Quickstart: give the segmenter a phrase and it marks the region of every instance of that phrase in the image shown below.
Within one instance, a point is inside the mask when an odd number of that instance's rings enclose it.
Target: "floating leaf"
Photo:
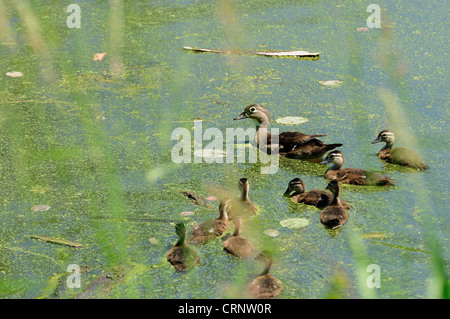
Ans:
[[[41,240],[47,242],[54,243],[58,244],[65,245],[77,248],[82,248],[83,246],[82,244],[75,242],[69,241],[64,239],[60,239],[47,236],[37,235],[31,235],[28,237],[35,239]]]
[[[362,238],[380,239],[384,239],[390,237],[384,232],[374,232],[370,233],[366,233],[362,234]]]
[[[179,213],[179,215],[184,216],[190,216],[194,214],[194,212],[190,211],[186,211]]]
[[[218,149],[204,149],[202,150],[198,150],[194,151],[194,156],[199,157],[213,159],[222,158],[226,156],[226,152],[222,150]]]
[[[31,206],[31,210],[34,212],[41,212],[49,210],[51,207],[48,205],[36,205],[32,207]]]
[[[210,201],[216,201],[217,199],[217,197],[210,195],[211,196],[207,196],[206,199]]]
[[[263,232],[263,233],[268,236],[271,237],[275,237],[279,235],[279,232],[276,230],[272,229],[268,229]]]
[[[14,71],[12,72],[7,72],[6,75],[10,77],[14,77],[14,78],[23,76],[23,73],[22,72]]]
[[[275,121],[276,123],[288,125],[296,125],[308,122],[308,119],[306,118],[295,116],[289,116],[285,117],[277,118]]]
[[[93,58],[92,60],[96,61],[97,60],[99,61],[103,59],[106,54],[106,52],[102,53],[96,53]]]
[[[152,245],[156,245],[160,243],[159,242],[156,238],[153,237],[149,239],[149,241]]]
[[[292,219],[287,219],[280,221],[281,226],[285,227],[290,229],[299,228],[305,227],[309,225],[309,220],[308,220],[304,218],[290,218]]]
[[[285,57],[318,57],[320,54],[320,52],[311,52],[299,50],[291,51],[273,50],[261,51],[235,50],[212,49],[202,48],[195,48],[186,46],[182,49],[198,52],[209,52],[213,53],[234,54],[250,54],[266,56]]]
[[[355,29],[357,30],[355,31],[362,32],[368,32],[370,29],[367,27],[359,27]]]
[[[343,82],[344,81],[336,80],[327,80],[325,81],[319,81],[319,83],[325,86],[335,87],[340,86]]]

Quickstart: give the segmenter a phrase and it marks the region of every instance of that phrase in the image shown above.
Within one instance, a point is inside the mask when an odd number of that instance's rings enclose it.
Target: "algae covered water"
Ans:
[[[175,224],[183,220],[189,232],[197,223],[218,217],[218,205],[222,194],[238,196],[238,180],[244,176],[251,183],[249,196],[260,212],[242,230],[261,249],[270,249],[275,256],[271,271],[285,286],[280,298],[414,298],[441,297],[449,273],[448,140],[448,45],[444,4],[413,1],[377,2],[381,10],[381,28],[357,29],[366,26],[367,4],[351,1],[198,1],[80,2],[80,28],[68,28],[67,2],[0,1],[0,186],[0,298],[239,298],[248,282],[262,271],[262,264],[252,259],[242,261],[222,251],[224,239],[232,234],[232,226],[224,237],[196,247],[201,262],[188,273],[176,273],[165,257],[177,240]],[[327,143],[341,143],[346,160],[344,166],[369,169],[391,177],[396,183],[395,188],[342,186],[341,197],[353,206],[348,223],[338,231],[328,232],[319,222],[320,209],[294,203],[282,196],[291,178],[300,177],[308,189],[326,189],[325,165],[282,158],[275,174],[261,174],[262,162],[195,163],[192,144],[192,163],[174,163],[171,153],[176,141],[171,138],[174,130],[182,128],[194,134],[194,126],[201,122],[201,132],[214,128],[225,136],[227,128],[254,128],[252,120],[232,121],[251,103],[263,104],[272,114],[272,126],[280,130],[329,135],[320,139]],[[375,155],[382,145],[370,143],[383,128],[396,131],[396,145],[415,149],[431,168],[423,173],[382,163]],[[307,51],[321,53],[318,58],[269,57],[250,54],[196,53],[182,49],[186,46],[215,49]],[[379,272],[380,288],[371,286],[374,269]],[[249,139],[235,145],[237,149],[249,150]],[[196,194],[190,199],[182,193]]]

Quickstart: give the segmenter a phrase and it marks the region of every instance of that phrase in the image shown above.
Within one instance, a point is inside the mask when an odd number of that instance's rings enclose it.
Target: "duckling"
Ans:
[[[249,182],[247,178],[241,178],[239,181],[239,187],[241,194],[241,200],[243,204],[243,212],[239,215],[243,216],[248,215],[252,216],[256,214],[257,212],[257,207],[253,204],[249,198],[249,192],[250,186]]]
[[[360,185],[367,185],[390,186],[395,185],[391,178],[382,176],[376,173],[361,169],[353,168],[347,168],[343,169],[341,168],[344,162],[344,156],[342,152],[338,150],[333,151],[329,152],[324,161],[321,162],[321,164],[327,164],[329,163],[333,165],[326,170],[325,177],[330,180],[336,179],[340,182],[345,184]]]
[[[283,289],[282,282],[277,278],[271,274],[269,272],[273,261],[273,257],[271,251],[263,250],[254,260],[259,260],[264,263],[265,267],[262,273],[251,282],[248,288],[250,294],[253,298],[262,299],[273,299],[278,297],[281,293]]]
[[[251,242],[240,234],[241,220],[240,215],[235,215],[233,221],[235,228],[233,235],[227,239],[224,243],[224,250],[233,255],[242,258],[246,258],[250,256],[253,252],[253,246]]]
[[[199,261],[199,257],[197,251],[189,246],[185,241],[186,235],[186,228],[184,222],[180,222],[175,225],[176,233],[179,238],[176,244],[170,250],[167,254],[166,257],[169,263],[171,263],[177,271],[186,271],[192,268]]]
[[[343,144],[325,144],[316,137],[328,136],[323,134],[317,135],[309,135],[298,132],[284,132],[278,135],[278,144],[272,144],[271,142],[273,135],[270,134],[268,128],[270,126],[271,118],[270,112],[263,106],[258,104],[249,104],[241,114],[233,120],[238,120],[250,118],[256,121],[256,125],[257,129],[255,137],[256,144],[261,148],[261,146],[267,146],[267,152],[270,154],[273,150],[278,149],[279,155],[290,158],[297,159],[314,161],[322,157],[326,152],[342,145]],[[268,136],[265,145],[259,141],[260,136]]]
[[[303,181],[299,178],[294,178],[289,182],[288,187],[283,196],[289,197],[296,202],[314,206],[318,208],[323,208],[330,204],[333,198],[332,194],[328,192],[320,190],[311,190],[305,193],[305,185]],[[341,202],[346,209],[350,209],[353,207],[346,202],[341,200]]]
[[[425,170],[429,168],[429,166],[423,163],[422,159],[420,157],[415,151],[405,148],[392,148],[395,140],[395,136],[393,132],[389,130],[382,130],[378,135],[376,139],[371,142],[373,144],[381,142],[385,142],[385,146],[377,153],[378,158],[389,163],[410,167],[420,170]]]
[[[215,238],[220,236],[227,230],[229,225],[227,209],[228,209],[229,203],[227,200],[224,204],[219,205],[219,218],[212,220],[208,220],[201,223],[195,226],[191,232],[188,242],[196,244],[199,243],[205,243]]]
[[[256,214],[258,209],[251,201],[249,198],[249,192],[250,186],[249,182],[247,178],[241,178],[238,185],[241,195],[239,199],[235,199],[225,198],[221,200],[219,207],[227,204],[228,208],[228,220],[233,220],[234,215],[239,215],[243,218],[247,218],[252,216]]]
[[[330,204],[321,211],[320,218],[321,223],[327,228],[334,229],[338,228],[342,226],[348,221],[349,215],[347,211],[342,204],[341,199],[340,201],[339,195],[340,189],[338,181],[334,179],[334,180],[330,181],[326,188],[330,190],[333,194],[333,198]]]

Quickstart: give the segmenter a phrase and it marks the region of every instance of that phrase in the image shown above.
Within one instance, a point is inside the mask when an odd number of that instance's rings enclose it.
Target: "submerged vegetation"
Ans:
[[[128,2],[120,0],[80,2],[81,16],[80,28],[68,28],[67,2],[57,1],[0,0],[0,298],[240,298],[259,273],[262,264],[224,252],[224,244],[239,236],[250,241],[253,255],[265,251],[262,261],[276,279],[276,288],[263,294],[283,298],[449,298],[449,266],[448,166],[447,98],[448,66],[442,62],[446,56],[444,27],[448,16],[436,4],[420,4],[420,11],[410,1],[382,2],[382,28],[362,30],[368,14],[364,5],[353,1],[200,1]],[[254,124],[233,120],[247,104],[262,104],[275,116],[272,126],[288,131],[328,134],[327,142],[339,142],[349,167],[359,167],[393,177],[394,187],[340,185],[339,198],[351,205],[347,223],[338,229],[324,229],[320,222],[320,209],[282,197],[289,180],[300,177],[310,189],[326,190],[326,165],[281,157],[277,174],[261,174],[262,163],[173,163],[171,134],[176,127],[194,131],[194,121],[202,120],[203,128],[247,127]],[[189,271],[177,272],[167,259],[168,253],[185,236],[198,224],[218,218],[221,198],[239,198],[238,181],[245,177],[252,185],[250,196],[256,215],[242,222],[242,228],[233,238],[233,225],[202,245],[189,245]],[[426,172],[381,161],[371,141],[382,130],[395,131],[396,145],[415,150],[429,167]],[[297,51],[321,52],[313,58],[271,57],[249,54],[194,54],[183,47],[222,48],[227,53]],[[80,286],[68,285],[74,274],[69,266],[77,266]],[[379,281],[371,277],[373,268],[380,271]],[[248,150],[249,142],[234,145]]]

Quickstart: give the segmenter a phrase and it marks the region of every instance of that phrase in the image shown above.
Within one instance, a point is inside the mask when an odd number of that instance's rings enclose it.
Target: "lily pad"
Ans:
[[[216,201],[217,199],[217,197],[210,195],[211,196],[207,196],[206,199],[210,201]]]
[[[287,219],[280,221],[280,225],[287,228],[292,229],[305,227],[309,225],[309,220],[308,220],[304,218],[289,218],[291,219]]]
[[[31,206],[31,210],[34,212],[41,212],[49,210],[51,207],[48,205],[36,205],[32,207]]]
[[[263,232],[263,233],[268,236],[271,237],[275,237],[279,235],[279,232],[276,230],[272,229],[268,229]]]
[[[152,245],[156,245],[160,243],[159,242],[156,238],[153,237],[149,239],[149,241]]]
[[[333,87],[337,87],[341,85],[343,82],[344,81],[336,80],[327,80],[323,81],[319,81],[319,83],[325,86]]]
[[[289,116],[285,117],[277,118],[275,121],[276,123],[288,125],[296,125],[308,122],[308,119],[306,118],[295,116]]]

